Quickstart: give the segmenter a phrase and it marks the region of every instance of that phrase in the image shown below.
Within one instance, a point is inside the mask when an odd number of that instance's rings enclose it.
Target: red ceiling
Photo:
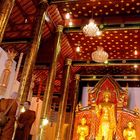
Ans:
[[[140,30],[136,29],[131,29],[127,30],[111,30],[103,31],[101,36],[97,37],[91,37],[85,36],[82,32],[78,33],[68,33],[67,36],[71,46],[72,46],[73,50],[76,50],[77,45],[80,44],[80,49],[81,49],[80,53],[77,54],[78,57],[76,58],[79,60],[91,60],[91,53],[96,50],[98,46],[102,46],[104,49],[109,55],[109,59],[140,59],[140,40],[139,38],[140,34]],[[138,55],[135,55],[134,53],[136,49],[138,51]]]

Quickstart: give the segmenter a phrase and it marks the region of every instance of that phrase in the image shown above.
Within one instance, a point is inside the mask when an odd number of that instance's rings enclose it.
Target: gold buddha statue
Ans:
[[[81,122],[79,126],[78,124],[77,132],[78,136],[78,140],[85,140],[89,133],[89,127],[86,123],[86,118],[83,117],[81,120]]]
[[[136,130],[132,127],[134,127],[134,124],[132,122],[128,122],[127,126],[128,127],[123,130],[123,134],[124,140],[136,140]]]
[[[113,103],[109,102],[109,100],[111,96],[111,94],[109,90],[106,90],[103,94],[104,101],[101,103],[97,105],[96,104],[95,111],[99,120],[99,127],[98,132],[96,138],[96,140],[113,140],[113,137],[116,131],[116,122],[115,111],[115,107]]]

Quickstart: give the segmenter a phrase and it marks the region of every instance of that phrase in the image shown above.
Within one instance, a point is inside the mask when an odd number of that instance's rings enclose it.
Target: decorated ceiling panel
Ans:
[[[68,2],[62,3],[64,4],[57,2],[59,3],[58,6],[60,13],[64,14],[63,15],[64,20],[65,18],[65,14],[69,12],[72,18],[85,18],[83,17],[89,18],[101,16],[103,17],[106,16],[119,15],[124,16],[122,15],[129,16],[132,14],[139,14],[140,12],[139,8],[140,4],[139,0],[105,0],[85,0],[83,1],[76,1]]]
[[[68,33],[67,36],[71,45],[75,51],[78,44],[80,47],[80,51],[81,52],[77,53],[78,57],[77,59],[84,60],[91,60],[91,53],[96,50],[98,46],[99,46],[103,47],[105,51],[109,54],[109,59],[139,59],[140,57],[139,52],[140,54],[140,42],[139,38],[140,34],[140,30],[136,29],[130,30],[111,30],[103,31],[101,36],[96,37],[92,37],[86,36],[81,32],[77,33]],[[138,54],[135,53],[137,50]]]

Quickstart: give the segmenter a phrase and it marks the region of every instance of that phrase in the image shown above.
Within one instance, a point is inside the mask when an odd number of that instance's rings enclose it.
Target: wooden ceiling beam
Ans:
[[[23,23],[15,23],[14,26],[24,26],[26,24],[27,25],[31,25],[31,23],[27,22],[28,23],[21,22]]]
[[[8,24],[9,25],[11,29],[10,32],[11,30],[14,31],[18,31],[17,27],[15,27],[15,24],[9,17]],[[6,32],[7,32],[7,31],[6,30]]]
[[[30,30],[26,29],[16,29],[18,30],[10,31],[6,31],[6,33],[7,33],[11,32],[9,33],[14,32],[20,32],[21,35],[21,32],[30,32]]]
[[[100,30],[118,30],[122,29],[120,30],[131,29],[140,29],[140,23],[135,23],[133,24],[114,24],[110,25],[112,24],[108,25],[107,24],[105,25],[101,25],[102,27],[99,26]],[[82,32],[82,26],[68,27],[67,25],[64,29],[64,33],[75,32]]]
[[[7,42],[9,41],[5,42],[5,41],[0,44],[2,45],[14,44],[12,45],[16,44],[29,44],[29,42],[27,41],[17,41]]]
[[[38,7],[38,2],[40,1],[36,0],[32,0],[33,3],[36,8]]]
[[[63,3],[76,2],[81,1],[79,0],[50,0],[50,4],[56,4]],[[83,0],[86,1],[90,1],[88,0]]]
[[[88,66],[121,66],[134,65],[135,64],[136,65],[140,65],[140,59],[133,59],[123,60],[117,59],[119,60],[115,59],[117,60],[112,59],[114,60],[109,59],[107,64],[103,63],[97,63],[93,61],[73,61],[72,64],[74,66],[85,66],[83,67]]]
[[[140,77],[136,78],[135,77],[131,78],[113,78],[117,81],[140,81]],[[81,78],[81,81],[97,81],[101,80],[101,78]]]
[[[2,42],[2,44],[6,44],[4,45],[9,44],[27,44],[25,43],[30,44],[32,42],[32,38],[4,38]]]
[[[20,30],[14,25],[16,25],[10,18],[8,22],[8,23],[11,29],[10,31],[6,31],[6,33],[11,32],[9,33],[14,32],[18,33],[18,36],[21,36],[21,32],[26,31],[30,31],[28,30]]]
[[[138,15],[134,14],[136,15],[132,15],[126,16],[128,15],[122,16],[124,15],[118,16],[114,15],[114,16],[96,17],[94,19],[95,23],[99,26],[99,28],[103,29],[106,28],[110,28],[114,26],[114,28],[129,28],[133,27],[133,26],[138,28],[139,26],[140,28],[140,15]],[[77,28],[77,30],[79,26],[80,28],[85,25],[89,23],[89,18],[81,18],[79,19],[72,19],[70,20],[74,23],[73,24],[72,28],[69,25],[69,20],[65,20],[64,22],[65,24],[65,28],[72,29],[73,28]]]
[[[30,19],[28,17],[28,15],[22,7],[18,1],[15,1],[15,3],[20,11],[24,18],[25,19],[29,20],[28,21],[29,23],[30,21]]]

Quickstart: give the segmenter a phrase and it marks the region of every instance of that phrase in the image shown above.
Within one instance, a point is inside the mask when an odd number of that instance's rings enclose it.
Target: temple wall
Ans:
[[[140,101],[139,103],[140,95],[140,88],[136,87],[132,88],[128,88],[129,98],[129,107],[130,109],[134,109],[134,107],[138,107],[140,110]]]
[[[83,87],[82,94],[82,101],[81,102],[82,106],[88,106],[88,87]]]

